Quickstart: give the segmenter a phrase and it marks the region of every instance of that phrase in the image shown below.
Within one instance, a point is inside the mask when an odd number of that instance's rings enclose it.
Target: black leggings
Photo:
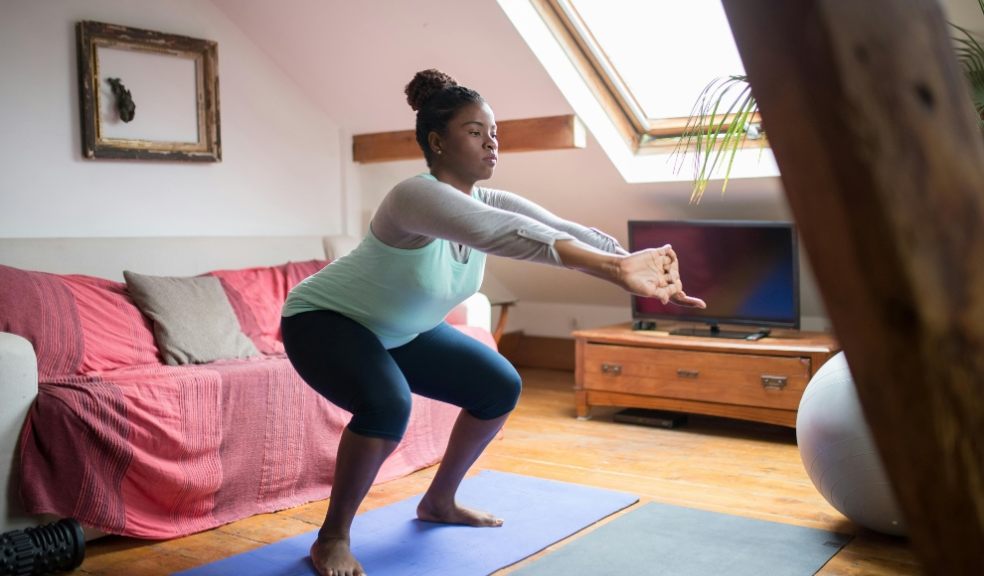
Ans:
[[[400,440],[405,432],[411,409],[411,392],[461,407],[476,418],[488,420],[508,414],[516,406],[521,388],[521,379],[514,367],[498,352],[444,323],[418,336],[405,345],[387,351],[372,332],[362,325],[337,312],[325,310],[306,312],[283,318],[281,324],[284,344],[290,361],[303,379],[329,401],[353,414],[347,428],[361,435]]]

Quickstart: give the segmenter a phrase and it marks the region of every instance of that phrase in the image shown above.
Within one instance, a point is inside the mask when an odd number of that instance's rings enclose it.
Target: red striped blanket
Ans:
[[[42,383],[21,437],[22,492],[30,512],[76,517],[85,525],[110,533],[147,538],[167,538],[200,531],[255,514],[280,510],[329,496],[338,439],[349,415],[320,397],[301,381],[285,358],[266,358],[194,367],[152,366],[117,370],[96,376],[65,377]],[[394,479],[439,461],[458,410],[453,407],[415,396],[411,425],[402,444],[384,465],[377,481]]]
[[[123,284],[82,276],[61,276],[0,267],[0,330],[20,334],[34,344],[39,364],[39,391],[20,435],[21,491],[28,512],[78,518],[83,524],[109,533],[146,538],[168,538],[204,530],[254,514],[274,511],[329,497],[338,438],[350,415],[312,392],[279,352],[279,306],[290,286],[326,263],[316,262],[250,270],[217,272],[245,331],[266,355],[258,358],[174,367],[160,364],[149,323],[129,299]],[[439,461],[458,408],[415,396],[410,426],[402,443],[384,465],[377,481],[391,480]],[[494,346],[488,332],[461,326],[463,330]]]

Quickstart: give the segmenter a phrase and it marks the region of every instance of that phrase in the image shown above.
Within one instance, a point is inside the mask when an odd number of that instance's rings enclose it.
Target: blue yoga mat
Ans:
[[[732,576],[812,576],[850,540],[849,536],[816,529],[656,503],[649,503],[631,511],[514,572],[513,576],[551,576],[567,574],[633,574],[685,576],[714,576],[725,574]]]
[[[458,576],[483,576],[523,559],[601,519],[638,501],[636,496],[620,492],[499,472],[485,471],[464,480],[458,492],[458,500],[464,505],[491,512],[505,520],[504,526],[496,528],[478,528],[422,522],[416,519],[418,496],[357,515],[352,528],[353,552],[371,576],[404,576],[446,574]],[[177,574],[184,576],[303,576],[316,575],[307,557],[317,531],[313,531]]]

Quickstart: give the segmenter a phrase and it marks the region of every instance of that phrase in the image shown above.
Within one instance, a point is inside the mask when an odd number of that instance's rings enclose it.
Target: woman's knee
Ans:
[[[511,403],[510,411],[516,406],[522,391],[522,381],[521,377],[517,371],[513,369],[510,374],[503,382],[503,394]]]
[[[412,409],[412,396],[409,390],[392,390],[387,394],[381,395],[377,393],[362,399],[357,405],[352,407],[352,418],[348,426],[352,431],[366,436],[378,437],[396,440],[402,439],[407,427]]]
[[[517,404],[522,390],[522,380],[520,375],[510,364],[508,369],[500,370],[496,378],[491,378],[482,385],[487,391],[484,405],[470,410],[468,412],[479,419],[491,419],[500,417],[513,411]]]

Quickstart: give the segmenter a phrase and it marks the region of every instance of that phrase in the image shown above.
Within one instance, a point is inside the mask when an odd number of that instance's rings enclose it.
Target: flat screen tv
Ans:
[[[632,295],[632,312],[636,327],[654,328],[658,319],[699,324],[672,330],[674,334],[756,339],[769,334],[769,327],[799,328],[800,318],[799,300],[797,235],[793,223],[753,221],[678,221],[630,221],[628,232],[630,250],[634,251],[671,244],[679,259],[681,279],[686,294],[704,299],[708,308],[699,309],[661,303],[658,299]],[[719,324],[754,326],[754,330],[721,330]]]

